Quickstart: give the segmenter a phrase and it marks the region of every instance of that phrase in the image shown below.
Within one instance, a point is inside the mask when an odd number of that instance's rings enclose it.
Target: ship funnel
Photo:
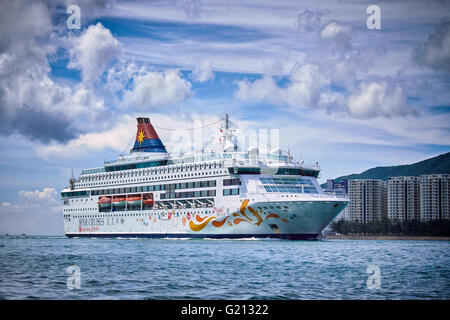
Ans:
[[[139,117],[137,120],[137,129],[136,138],[133,149],[132,148],[131,153],[136,152],[152,152],[167,153],[167,152],[162,142],[151,123],[149,118]]]

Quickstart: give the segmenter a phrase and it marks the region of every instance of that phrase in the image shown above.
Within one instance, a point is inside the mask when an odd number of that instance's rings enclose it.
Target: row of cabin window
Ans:
[[[61,193],[62,197],[82,197],[89,196],[89,192],[87,191],[72,191],[68,192],[63,192]]]
[[[224,179],[223,181],[223,185],[225,186],[238,185],[242,184],[240,183],[240,179],[236,178],[232,178],[234,179]]]
[[[184,166],[174,167],[168,167],[155,169],[151,169],[144,171],[144,174],[162,174],[179,172],[197,170],[214,169],[223,167],[223,164],[219,163],[210,164],[193,164]],[[143,174],[140,172],[128,172],[126,173],[106,174],[102,174],[96,177],[84,177],[79,181],[92,181],[105,179],[110,178],[120,178],[140,176]],[[115,172],[123,170],[131,170],[135,168],[130,167],[128,169],[112,170],[107,172]],[[129,164],[125,166],[130,166]]]
[[[183,175],[166,176],[160,177],[148,178],[134,179],[122,181],[118,181],[121,182],[129,182],[144,181],[163,178],[163,179],[170,178],[177,178],[189,176],[192,174],[185,174]],[[78,187],[96,185],[100,185],[104,184],[106,185],[111,183],[109,182],[100,182],[96,183],[76,183],[75,186]],[[218,172],[214,171],[213,174],[220,174],[220,172]],[[200,175],[205,175],[205,173],[201,173],[202,174]],[[197,175],[198,174],[196,172],[195,175]],[[200,173],[198,173],[199,176],[200,174]],[[226,171],[222,172],[225,173],[225,172]]]
[[[203,197],[207,196],[212,197],[216,196],[216,190],[204,190],[200,191],[180,192],[172,192],[160,195],[160,199],[163,200],[167,199],[186,198],[199,197]]]
[[[95,190],[92,191],[92,195],[101,195],[112,194],[131,193],[152,191],[158,191],[180,189],[200,188],[205,187],[216,187],[216,180],[209,180],[207,181],[202,181],[182,183],[166,184],[161,185],[145,186],[134,187],[120,188],[109,189]]]
[[[318,191],[313,187],[308,187],[292,186],[286,187],[288,186],[264,186],[266,192],[275,192],[294,193],[318,193]]]
[[[226,196],[235,195],[239,195],[239,189],[237,188],[233,188],[235,189],[224,189],[223,191],[223,195]]]
[[[120,188],[97,190],[93,190],[91,193],[93,196],[110,194],[131,193],[140,192],[157,191],[177,189],[186,189],[206,187],[216,187],[216,180],[207,180],[209,181],[204,181],[181,183],[168,184],[149,186],[130,187],[124,188]],[[88,191],[78,191],[74,192],[67,192],[63,193],[63,196],[71,197],[82,196],[88,196]],[[237,177],[232,179],[223,179],[223,186],[240,185],[240,181]]]

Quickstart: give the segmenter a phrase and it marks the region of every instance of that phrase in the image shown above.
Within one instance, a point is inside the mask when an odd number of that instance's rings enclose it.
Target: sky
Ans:
[[[278,141],[269,140],[298,159],[311,163],[318,161],[321,167],[320,182],[343,175],[361,172],[372,167],[413,163],[450,151],[450,1],[439,0],[379,1],[242,1],[171,0],[167,1],[94,1],[58,0],[52,1],[0,0],[0,234],[63,234],[62,207],[59,192],[67,185],[72,171],[77,178],[82,169],[98,167],[128,151],[136,131],[136,117],[149,116],[169,152],[184,151],[193,139],[188,129],[214,123],[228,113],[243,137],[251,133],[261,138],[265,132],[277,132]],[[217,139],[217,126],[208,126],[204,133],[206,143]],[[79,7],[79,26],[76,13],[70,5]]]

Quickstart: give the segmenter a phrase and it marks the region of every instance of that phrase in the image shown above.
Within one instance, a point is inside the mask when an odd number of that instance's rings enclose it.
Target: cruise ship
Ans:
[[[302,161],[294,161],[290,154],[277,149],[265,154],[259,154],[257,149],[244,152],[237,148],[234,133],[227,114],[219,128],[219,143],[215,151],[201,152],[184,155],[169,155],[148,117],[137,118],[137,135],[129,155],[122,155],[113,161],[105,161],[101,167],[82,170],[79,179],[70,178],[68,187],[61,191],[63,206],[64,231],[67,237],[139,237],[162,238],[276,238],[298,240],[317,239],[321,232],[349,203],[349,199],[325,194],[317,181],[320,170],[318,163],[309,166]]]

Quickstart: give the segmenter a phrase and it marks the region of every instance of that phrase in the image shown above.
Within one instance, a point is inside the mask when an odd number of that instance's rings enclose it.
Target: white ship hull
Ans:
[[[78,218],[65,222],[65,229],[67,237],[124,237],[171,238],[248,238],[253,237],[260,238],[313,239],[317,237],[320,233],[341,211],[346,206],[347,202],[337,198],[331,199],[325,200],[268,202],[257,202],[238,207],[230,214],[225,214],[226,210],[217,208],[190,210],[170,210],[154,212],[153,210],[145,211],[130,211],[126,213],[111,213],[100,215],[96,218]]]

